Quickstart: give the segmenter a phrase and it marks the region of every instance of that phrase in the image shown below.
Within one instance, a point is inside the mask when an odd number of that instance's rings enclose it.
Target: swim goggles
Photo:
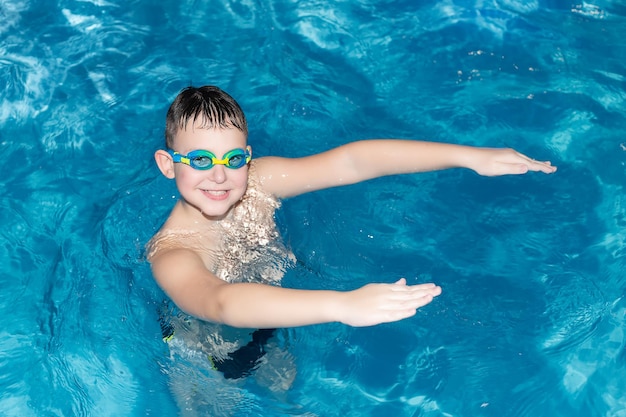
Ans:
[[[229,151],[220,159],[215,156],[212,152],[205,150],[195,150],[190,152],[186,155],[183,155],[170,149],[166,151],[172,156],[174,163],[181,163],[198,170],[209,170],[215,165],[223,165],[231,169],[239,169],[248,163],[251,159],[251,149],[248,145],[245,150],[240,148],[234,149]]]

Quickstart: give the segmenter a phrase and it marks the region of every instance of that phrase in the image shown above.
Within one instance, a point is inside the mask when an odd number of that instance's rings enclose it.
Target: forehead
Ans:
[[[179,152],[188,152],[193,150],[202,149],[209,150],[215,153],[223,153],[235,148],[242,148],[246,146],[247,142],[245,134],[237,128],[217,128],[215,127],[207,128],[198,123],[194,123],[190,120],[184,127],[179,130],[174,139],[175,150]]]

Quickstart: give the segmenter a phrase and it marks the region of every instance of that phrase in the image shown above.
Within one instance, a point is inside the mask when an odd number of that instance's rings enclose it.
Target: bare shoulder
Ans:
[[[155,252],[149,259],[154,276],[159,282],[178,277],[187,273],[191,269],[208,269],[205,264],[200,254],[192,248],[181,245],[170,245],[172,246],[162,248]]]
[[[289,158],[278,157],[274,156],[267,156],[258,158],[253,161],[254,167],[254,172],[259,178],[263,183],[269,181],[273,178],[274,174],[279,171],[281,166],[285,164],[288,164]]]
[[[148,258],[154,277],[161,287],[167,291],[182,285],[188,285],[194,281],[203,280],[207,278],[220,280],[212,272],[215,261],[215,252],[208,244],[207,236],[196,231],[167,230],[159,232],[153,239],[151,252]]]
[[[152,262],[152,273],[157,283],[180,309],[193,316],[213,321],[217,319],[210,314],[211,306],[215,304],[215,299],[218,288],[228,284],[212,273],[206,266],[200,254],[190,248],[179,247],[166,250],[156,256]]]
[[[281,175],[280,172],[285,170],[285,166],[288,166],[289,159],[285,158],[270,156],[266,156],[254,160],[254,169],[250,171],[250,175],[256,176],[256,181],[265,192],[272,195],[280,196],[276,189],[277,177]]]
[[[256,162],[256,169],[261,185],[265,191],[279,198],[286,198],[332,186],[340,185],[341,178],[337,179],[339,174],[333,161],[340,152],[335,150],[298,158],[270,157],[259,158]]]
[[[217,243],[214,231],[210,229],[200,230],[189,227],[172,227],[167,222],[162,229],[150,240],[147,246],[147,258],[157,279],[178,275],[178,271],[182,270],[184,266],[200,266],[208,271],[212,269],[215,259],[215,250]],[[165,274],[161,274],[161,270],[166,270]]]
[[[168,295],[177,306],[187,313],[201,318],[207,317],[206,306],[212,302],[215,290],[226,283],[212,272],[216,261],[216,247],[218,241],[215,228],[208,225],[200,226],[185,220],[185,216],[180,216],[180,210],[172,213],[164,225],[150,241],[147,246],[147,257],[152,269],[152,274],[157,283]]]

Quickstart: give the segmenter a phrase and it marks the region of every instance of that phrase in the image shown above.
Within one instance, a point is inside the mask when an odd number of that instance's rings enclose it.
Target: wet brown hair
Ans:
[[[175,99],[167,112],[165,134],[166,146],[171,149],[174,145],[174,139],[179,130],[184,129],[190,120],[199,127],[206,129],[218,128],[225,129],[235,128],[241,131],[247,139],[248,131],[246,118],[240,106],[231,96],[216,86],[190,87],[182,90]]]

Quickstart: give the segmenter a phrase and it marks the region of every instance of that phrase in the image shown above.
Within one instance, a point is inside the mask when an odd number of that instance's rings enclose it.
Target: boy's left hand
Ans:
[[[476,148],[477,154],[473,157],[471,168],[480,175],[487,176],[512,175],[524,174],[530,171],[539,171],[548,174],[554,173],[558,168],[552,166],[550,161],[537,161],[509,148],[498,149],[494,148]]]

